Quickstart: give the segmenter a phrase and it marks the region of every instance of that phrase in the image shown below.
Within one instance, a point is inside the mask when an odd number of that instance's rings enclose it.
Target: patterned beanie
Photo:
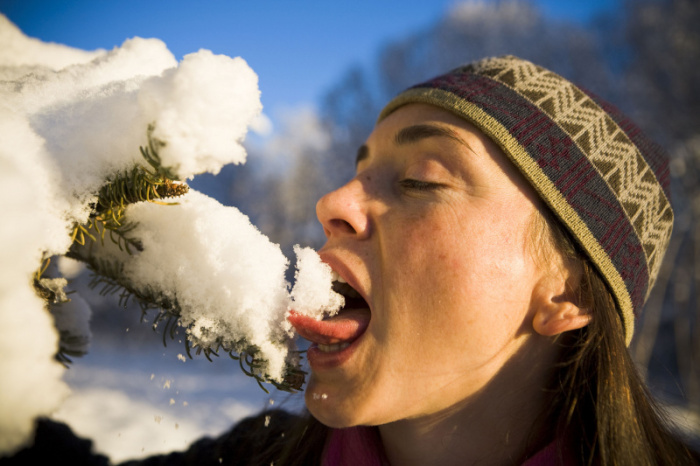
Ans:
[[[445,109],[472,123],[495,142],[522,173],[542,199],[566,227],[596,267],[613,294],[623,323],[626,345],[630,343],[633,333],[635,316],[641,311],[656,278],[671,235],[674,214],[670,204],[668,159],[660,147],[645,137],[637,127],[614,107],[556,74],[532,63],[512,56],[485,59],[456,69],[446,74],[406,90],[391,101],[380,114],[379,121],[401,106],[412,103],[426,103]]]

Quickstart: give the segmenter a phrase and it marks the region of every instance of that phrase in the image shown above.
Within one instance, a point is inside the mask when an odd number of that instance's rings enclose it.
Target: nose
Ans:
[[[366,206],[366,194],[361,181],[355,178],[340,188],[327,194],[320,199],[316,206],[317,217],[322,225],[327,238],[336,237],[352,236],[358,239],[366,238],[369,234],[369,221]]]

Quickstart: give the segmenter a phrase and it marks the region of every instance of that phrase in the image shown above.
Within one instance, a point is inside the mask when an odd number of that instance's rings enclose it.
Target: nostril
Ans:
[[[348,222],[344,220],[340,219],[333,219],[329,222],[330,230],[335,230],[341,232],[353,234],[356,233],[355,228]]]

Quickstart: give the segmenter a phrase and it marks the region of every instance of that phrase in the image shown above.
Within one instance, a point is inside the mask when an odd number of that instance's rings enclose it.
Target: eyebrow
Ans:
[[[455,132],[447,128],[441,126],[429,124],[421,124],[417,125],[409,126],[400,130],[395,137],[395,142],[399,145],[413,144],[432,137],[445,137],[456,141],[461,144],[467,144]]]
[[[397,145],[404,145],[413,144],[432,137],[445,137],[453,140],[465,146],[473,153],[473,150],[466,141],[461,138],[453,131],[445,127],[429,124],[420,124],[406,127],[400,130],[395,136],[394,140]],[[358,150],[356,160],[356,166],[362,161],[369,157],[369,150],[366,145],[362,145]]]

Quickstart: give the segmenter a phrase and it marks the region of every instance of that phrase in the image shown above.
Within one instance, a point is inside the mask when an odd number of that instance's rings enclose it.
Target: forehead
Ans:
[[[374,148],[378,148],[388,144],[392,146],[407,146],[429,140],[444,140],[461,145],[465,152],[470,152],[472,156],[482,157],[487,156],[492,152],[500,153],[500,149],[475,126],[463,119],[443,109],[427,104],[411,104],[400,107],[377,124],[365,143],[358,152],[358,162],[368,157]],[[505,159],[505,155],[501,153],[498,157]]]
[[[390,132],[399,130],[403,127],[413,125],[425,123],[431,123],[443,127],[455,129],[460,129],[472,132],[479,132],[477,128],[472,125],[465,120],[447,111],[432,105],[424,104],[409,104],[399,108],[378,123],[370,137],[376,133]]]
[[[418,143],[431,138],[445,138],[462,145],[466,151],[474,152],[468,141],[479,133],[472,125],[448,112],[433,106],[424,104],[412,104],[401,107],[378,123],[366,142],[358,149],[356,165],[370,157],[370,147],[378,147],[386,143],[398,146],[405,146]]]

